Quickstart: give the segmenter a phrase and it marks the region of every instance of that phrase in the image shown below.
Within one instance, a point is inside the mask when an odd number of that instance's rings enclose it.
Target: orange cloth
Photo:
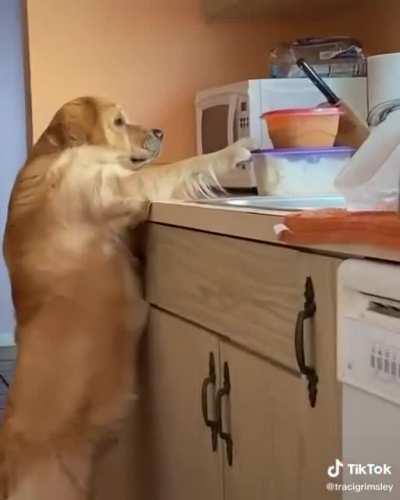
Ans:
[[[323,244],[327,243],[348,244],[363,244],[400,250],[400,214],[393,212],[350,212],[343,209],[326,209],[292,214],[285,217],[284,224],[287,228],[278,235],[279,240],[289,243],[310,244]]]

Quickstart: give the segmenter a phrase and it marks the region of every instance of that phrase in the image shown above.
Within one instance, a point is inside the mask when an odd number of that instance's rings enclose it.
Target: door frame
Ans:
[[[24,72],[25,96],[26,126],[27,154],[29,154],[33,145],[33,131],[32,108],[31,83],[30,47],[29,38],[29,18],[27,0],[20,0],[20,4],[22,21],[22,44],[23,50]]]

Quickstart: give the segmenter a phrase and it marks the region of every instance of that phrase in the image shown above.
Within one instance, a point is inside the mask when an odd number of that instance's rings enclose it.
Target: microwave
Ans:
[[[306,78],[292,78],[290,79],[266,79],[250,80],[201,91],[196,94],[195,102],[196,118],[196,141],[198,154],[206,154],[222,149],[240,139],[246,137],[252,137],[255,141],[258,148],[273,148],[264,120],[260,116],[265,112],[286,108],[312,107],[326,101],[324,97],[316,87]],[[336,94],[348,104],[362,118],[366,120],[368,113],[367,86],[367,79],[362,77],[352,78],[341,77],[324,79]],[[222,186],[228,189],[255,189],[256,181],[251,163],[239,167],[232,172],[220,179]]]

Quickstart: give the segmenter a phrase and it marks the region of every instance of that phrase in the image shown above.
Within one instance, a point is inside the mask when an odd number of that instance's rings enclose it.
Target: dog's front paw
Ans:
[[[247,162],[251,159],[251,150],[255,148],[255,141],[251,138],[245,138],[238,141],[224,149],[223,153],[230,164],[234,167],[240,163]]]

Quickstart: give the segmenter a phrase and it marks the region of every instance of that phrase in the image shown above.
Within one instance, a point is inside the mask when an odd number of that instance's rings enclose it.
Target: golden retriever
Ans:
[[[4,252],[12,286],[12,296],[16,313],[18,350],[16,376],[11,388],[6,416],[1,435],[1,485],[3,497],[15,500],[82,500],[90,497],[93,465],[96,451],[128,413],[133,391],[133,352],[135,343],[146,322],[147,307],[142,296],[138,265],[127,244],[127,231],[147,218],[150,201],[189,197],[213,184],[218,176],[250,157],[249,143],[238,143],[222,151],[165,166],[145,166],[158,156],[163,136],[162,131],[129,124],[120,107],[104,99],[86,97],[70,101],[59,110],[33,149],[26,163],[18,175],[11,196],[5,237]]]

